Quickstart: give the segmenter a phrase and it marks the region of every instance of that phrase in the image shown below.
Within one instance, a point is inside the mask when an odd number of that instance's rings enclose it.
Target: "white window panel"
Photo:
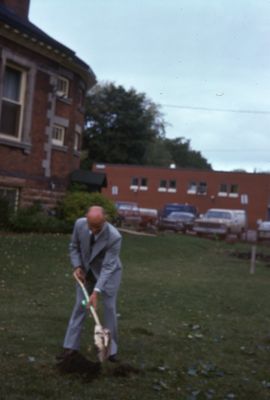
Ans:
[[[65,133],[65,128],[62,126],[58,125],[54,124],[56,125],[53,125],[52,138],[52,143],[55,145],[59,146],[63,146],[64,145]]]
[[[24,107],[26,86],[26,71],[18,67],[11,64],[7,64],[5,68],[3,86],[3,93],[1,103],[0,133],[1,136],[17,141],[21,140]]]
[[[63,98],[68,98],[69,96],[69,81],[68,79],[61,76],[60,75],[57,79],[57,82],[56,95]]]

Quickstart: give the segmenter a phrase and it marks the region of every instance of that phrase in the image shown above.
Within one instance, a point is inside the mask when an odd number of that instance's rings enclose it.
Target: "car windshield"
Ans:
[[[270,230],[270,221],[265,221],[260,224],[260,228],[266,229]]]
[[[206,218],[210,218],[225,219],[231,219],[231,214],[229,212],[223,211],[208,211],[205,215]]]
[[[175,220],[189,220],[194,218],[194,215],[190,213],[182,212],[173,212],[169,214],[168,219]]]

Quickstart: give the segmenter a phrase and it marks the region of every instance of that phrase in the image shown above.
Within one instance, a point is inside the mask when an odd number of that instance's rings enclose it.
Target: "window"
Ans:
[[[129,189],[138,191],[136,190],[144,191],[148,190],[148,179],[144,177],[140,178],[136,177],[132,177],[131,180],[131,184]]]
[[[130,190],[137,191],[138,189],[139,181],[138,177],[132,177],[131,179]]]
[[[57,80],[57,85],[56,92],[57,96],[64,98],[68,98],[69,96],[69,80],[63,77],[58,77]]]
[[[228,188],[226,183],[222,183],[221,185],[220,183],[219,193],[218,191],[218,196],[223,197],[221,196],[225,197],[227,196]]]
[[[2,198],[6,199],[8,203],[11,210],[16,210],[18,203],[19,194],[19,190],[16,188],[14,188],[0,187],[0,198]]]
[[[161,179],[159,185],[158,192],[166,192],[167,190],[167,180],[163,179]]]
[[[171,180],[170,179],[169,184],[168,192],[173,193],[177,192],[176,191],[176,182],[175,180]]]
[[[199,183],[191,181],[188,185],[188,188],[187,193],[189,194],[193,194],[206,195],[207,193],[207,183],[205,182],[199,182]]]
[[[160,180],[160,186],[158,187],[163,188],[167,188],[167,181],[165,180]]]
[[[62,146],[64,145],[65,129],[63,126],[57,125],[53,125],[52,138],[52,144],[60,146]]]
[[[141,191],[147,191],[148,189],[148,179],[146,177],[142,177],[140,181],[139,191],[140,190]]]
[[[81,134],[79,132],[75,132],[74,139],[74,151],[80,151],[81,139]]]
[[[170,180],[169,183],[169,188],[172,189],[176,189],[176,181],[174,180]]]
[[[118,186],[112,186],[112,195],[118,195]]]
[[[196,194],[197,190],[197,186],[196,182],[189,182],[187,192],[189,194]]]
[[[231,184],[230,189],[230,191],[229,196],[232,197],[238,197],[238,185],[236,184]]]
[[[26,72],[19,68],[12,65],[7,64],[5,68],[4,74],[3,89],[3,93],[1,105],[1,109],[0,130],[1,134],[5,135],[16,140],[20,140],[21,136],[24,104],[25,91],[26,81]]]
[[[197,190],[197,194],[206,194],[207,192],[207,183],[205,182],[200,182],[198,185]]]
[[[139,178],[136,176],[135,176],[131,178],[130,186],[130,190],[136,191],[139,190],[143,191],[148,190],[148,179],[143,177],[144,178]]]
[[[139,182],[139,179],[136,177],[132,177],[131,182],[131,186],[138,186]]]

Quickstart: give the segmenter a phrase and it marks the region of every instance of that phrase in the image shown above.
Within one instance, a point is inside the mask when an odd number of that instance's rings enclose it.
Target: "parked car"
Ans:
[[[195,219],[195,217],[193,213],[185,212],[173,211],[175,212],[172,212],[168,215],[164,217],[160,217],[158,221],[157,226],[159,230],[172,230],[176,232],[182,231],[184,234],[187,230],[191,230]]]
[[[195,219],[193,229],[198,235],[207,235],[212,234],[217,235],[221,237],[225,237],[230,234],[236,234],[240,238],[246,230],[247,226],[247,221],[246,212],[243,210],[221,209],[209,209],[201,218]]]
[[[141,221],[141,217],[139,208],[137,203],[133,202],[123,201],[117,201],[115,204],[117,211],[117,216],[115,222],[116,226],[121,226],[125,224],[128,225],[139,225]]]
[[[197,216],[197,208],[193,205],[185,203],[184,204],[178,203],[166,203],[163,208],[160,212],[160,217],[162,218],[167,217],[170,213],[174,212],[178,212],[191,213],[196,216]]]
[[[260,221],[258,222],[257,233],[257,240],[260,241],[266,240],[270,240],[270,221]]]
[[[146,229],[150,228],[154,228],[156,229],[157,220],[158,216],[158,211],[157,209],[143,208],[139,208],[139,212],[141,217],[140,226],[141,228]]]

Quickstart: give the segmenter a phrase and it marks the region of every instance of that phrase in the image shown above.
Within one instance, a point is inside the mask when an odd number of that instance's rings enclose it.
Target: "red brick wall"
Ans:
[[[51,185],[51,181],[56,181],[55,192],[63,193],[67,185],[69,174],[75,169],[79,168],[80,160],[78,154],[74,152],[74,136],[75,128],[77,124],[83,127],[83,114],[79,111],[78,98],[77,94],[79,89],[80,77],[75,74],[71,73],[72,79],[70,79],[70,101],[66,102],[56,99],[55,116],[69,120],[69,125],[66,130],[65,149],[60,151],[53,147],[51,155],[51,176],[46,178],[44,167],[42,163],[46,156],[44,145],[48,141],[48,137],[45,132],[49,124],[47,112],[51,109],[51,102],[48,95],[52,92],[52,87],[50,81],[50,74],[54,72],[58,73],[59,65],[48,59],[2,37],[0,37],[0,46],[7,48],[16,54],[36,64],[36,72],[30,136],[31,134],[31,146],[29,150],[13,146],[12,142],[8,144],[0,141],[0,186],[2,181],[9,186],[13,186],[13,180],[8,181],[8,177],[19,177],[24,179],[24,183],[21,187],[21,205],[29,204],[29,197],[37,189],[40,193],[41,198],[48,195],[46,191],[50,190]],[[52,193],[52,198],[58,197]]]
[[[248,214],[249,226],[255,228],[257,219],[261,218],[263,219],[267,218],[267,210],[270,203],[270,174],[259,174],[224,172],[214,172],[195,170],[176,169],[133,166],[125,166],[113,165],[107,164],[103,170],[94,166],[94,171],[107,173],[108,187],[102,191],[106,195],[113,200],[132,201],[136,202],[142,207],[161,209],[167,203],[187,203],[195,205],[201,214],[210,208],[221,208],[246,209]],[[219,188],[221,183],[234,184],[238,184],[238,198],[218,196]],[[148,191],[143,191],[139,190],[135,192],[130,189],[131,177],[146,177],[148,180]],[[207,195],[191,194],[187,193],[188,184],[192,181],[207,183]],[[177,184],[177,193],[158,192],[159,184],[161,179],[172,180],[176,180]],[[241,194],[247,194],[249,201],[248,206],[241,204]],[[112,195],[112,186],[118,186],[118,195]]]

